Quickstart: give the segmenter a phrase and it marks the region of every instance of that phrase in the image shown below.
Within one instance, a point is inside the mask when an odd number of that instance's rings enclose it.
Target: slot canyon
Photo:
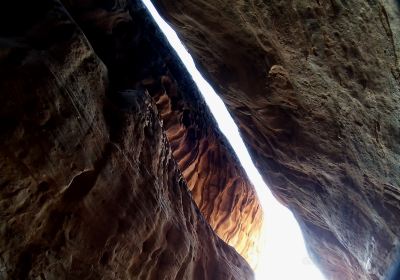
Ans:
[[[140,0],[16,0],[0,3],[0,132],[0,279],[253,279],[259,253],[264,214],[254,187],[187,70],[143,4]],[[182,40],[202,73],[222,99],[236,123],[257,168],[276,198],[292,211],[301,228],[310,256],[328,280],[397,280],[389,274],[400,258],[400,5],[396,0],[247,0],[186,1],[152,0],[153,4]]]

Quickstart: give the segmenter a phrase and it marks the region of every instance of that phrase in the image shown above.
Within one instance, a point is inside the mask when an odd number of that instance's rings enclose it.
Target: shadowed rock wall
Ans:
[[[38,1],[13,1],[3,4],[0,14],[0,100],[2,107],[0,114],[0,211],[1,215],[0,246],[0,279],[253,279],[253,273],[244,259],[231,247],[217,237],[196,206],[185,181],[174,159],[155,105],[147,92],[141,88],[135,88],[130,84],[158,68],[145,52],[131,54],[129,63],[137,62],[133,67],[122,63],[124,53],[118,52],[106,55],[99,50],[105,63],[99,57],[88,40],[101,38],[87,36],[71,17],[74,12],[72,2]],[[122,29],[111,29],[104,51],[110,48],[118,49],[120,42],[112,37]],[[130,17],[128,9],[113,14],[115,21],[125,22]],[[83,10],[94,2],[81,1]],[[104,27],[111,26],[109,21],[99,21]],[[107,12],[101,9],[91,16]]]
[[[218,235],[254,265],[258,248],[257,244],[262,220],[262,214],[254,190],[226,141],[221,135],[212,116],[187,72],[139,0],[129,3],[122,1],[112,4],[112,1],[106,1],[109,5],[96,3],[83,5],[81,1],[65,1],[69,11],[83,30],[97,53],[107,66],[113,81],[111,87],[119,89],[128,87],[148,89],[156,102],[162,119],[164,128],[176,161],[192,192],[193,197],[203,215]]]

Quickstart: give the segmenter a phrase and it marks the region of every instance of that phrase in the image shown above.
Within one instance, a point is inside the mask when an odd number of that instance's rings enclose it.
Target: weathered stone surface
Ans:
[[[193,197],[201,212],[211,226],[220,237],[254,265],[258,248],[257,244],[262,220],[262,212],[253,189],[236,158],[230,150],[225,138],[221,136],[216,124],[189,75],[167,43],[140,1],[134,2],[130,5],[121,0],[118,8],[109,4],[112,8],[105,6],[100,9],[98,4],[84,7],[80,1],[69,1],[69,9],[91,42],[94,49],[106,64],[114,81],[113,87],[132,87],[147,88],[156,102],[176,161],[192,192]]]
[[[262,211],[253,188],[226,141],[217,130],[217,126],[211,118],[198,94],[187,94],[194,91],[184,89],[179,92],[176,82],[165,76],[162,80],[163,87],[152,96],[157,102],[157,106],[163,120],[164,127],[174,155],[192,193],[193,198],[205,218],[220,237],[239,252],[252,266],[256,265],[259,252],[259,236],[262,224]]]
[[[400,128],[399,11],[394,1],[302,1],[241,1],[185,1],[157,0],[158,7],[174,27],[206,75],[221,95],[235,118],[258,167],[276,195],[293,210],[300,222],[314,258],[330,279],[381,279],[392,261],[399,243],[400,229]]]
[[[11,1],[0,11],[0,88],[2,109],[0,113],[0,217],[0,279],[252,279],[252,271],[244,259],[232,248],[217,237],[196,206],[174,159],[154,105],[149,95],[143,89],[119,90],[128,85],[126,76],[117,76],[118,61],[111,57],[105,64],[100,60],[82,31],[58,1]],[[136,72],[128,72],[134,80],[145,71],[138,68],[146,62],[137,60]],[[123,22],[129,13],[118,12],[115,19]],[[120,42],[112,40],[115,49]],[[65,5],[72,9],[72,2]],[[90,1],[81,1],[89,6]]]

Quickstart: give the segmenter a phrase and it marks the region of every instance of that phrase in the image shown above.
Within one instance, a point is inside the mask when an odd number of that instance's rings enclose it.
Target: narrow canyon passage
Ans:
[[[255,272],[257,279],[276,279],[287,280],[297,278],[315,280],[324,278],[315,266],[309,257],[300,228],[292,213],[285,207],[277,201],[263,180],[255,166],[239,133],[238,128],[227,109],[225,105],[214,90],[197,69],[192,58],[176,34],[172,29],[161,17],[150,0],[142,0],[176,52],[188,70],[199,89],[217,122],[220,129],[227,139],[240,161],[248,177],[256,190],[257,195],[264,213],[264,218],[260,240],[255,244],[259,249],[255,268]]]
[[[4,106],[0,112],[1,133],[0,138],[0,210],[2,214],[0,236],[0,279],[253,279],[253,271],[243,258],[214,233],[218,231],[246,249],[251,242],[237,240],[240,235],[246,236],[247,229],[241,229],[241,223],[232,223],[239,218],[226,216],[232,199],[235,207],[246,210],[239,217],[253,221],[256,229],[260,214],[253,194],[249,191],[242,201],[236,193],[247,185],[240,177],[240,170],[232,164],[232,160],[226,153],[226,174],[236,174],[235,182],[228,182],[233,191],[218,191],[216,196],[221,200],[206,219],[199,210],[173,153],[165,129],[154,100],[139,84],[147,78],[157,79],[166,72],[161,62],[164,58],[160,52],[170,53],[169,49],[159,42],[152,26],[146,24],[150,17],[140,2],[110,1],[93,2],[48,0],[39,2],[7,2],[0,12],[1,55],[0,60],[0,102]],[[204,114],[203,126],[214,132],[212,120]],[[184,83],[185,73],[178,69],[175,73],[180,82]],[[214,206],[214,201],[205,199],[203,206]]]
[[[310,250],[314,255],[319,256],[320,267],[331,279],[384,279],[385,273],[395,258],[399,247],[400,225],[399,219],[400,157],[399,149],[400,79],[399,8],[395,1],[360,1],[356,0],[342,1],[244,1],[240,0],[194,1],[153,0],[157,9],[178,34],[201,70],[226,104],[239,129],[257,167],[277,198],[291,209],[299,222]]]
[[[0,264],[0,279],[174,280],[284,280],[289,279],[384,280],[399,256],[400,233],[400,10],[396,0],[309,1],[305,0],[214,0],[48,0],[38,1],[16,0],[1,2],[0,17]]]

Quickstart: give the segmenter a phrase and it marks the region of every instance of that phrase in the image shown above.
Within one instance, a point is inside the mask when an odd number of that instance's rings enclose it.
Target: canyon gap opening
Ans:
[[[256,279],[286,280],[293,279],[300,279],[319,280],[325,279],[309,257],[299,225],[291,212],[277,201],[263,180],[255,166],[240,135],[237,125],[233,120],[224,103],[211,86],[203,77],[196,67],[192,58],[174,31],[161,17],[150,0],[142,0],[155,21],[166,37],[168,41],[175,50],[183,63],[192,77],[216,121],[220,130],[225,136],[235,152],[242,166],[255,189],[264,213],[264,220],[260,243],[260,254],[258,257],[258,265],[254,268]]]

